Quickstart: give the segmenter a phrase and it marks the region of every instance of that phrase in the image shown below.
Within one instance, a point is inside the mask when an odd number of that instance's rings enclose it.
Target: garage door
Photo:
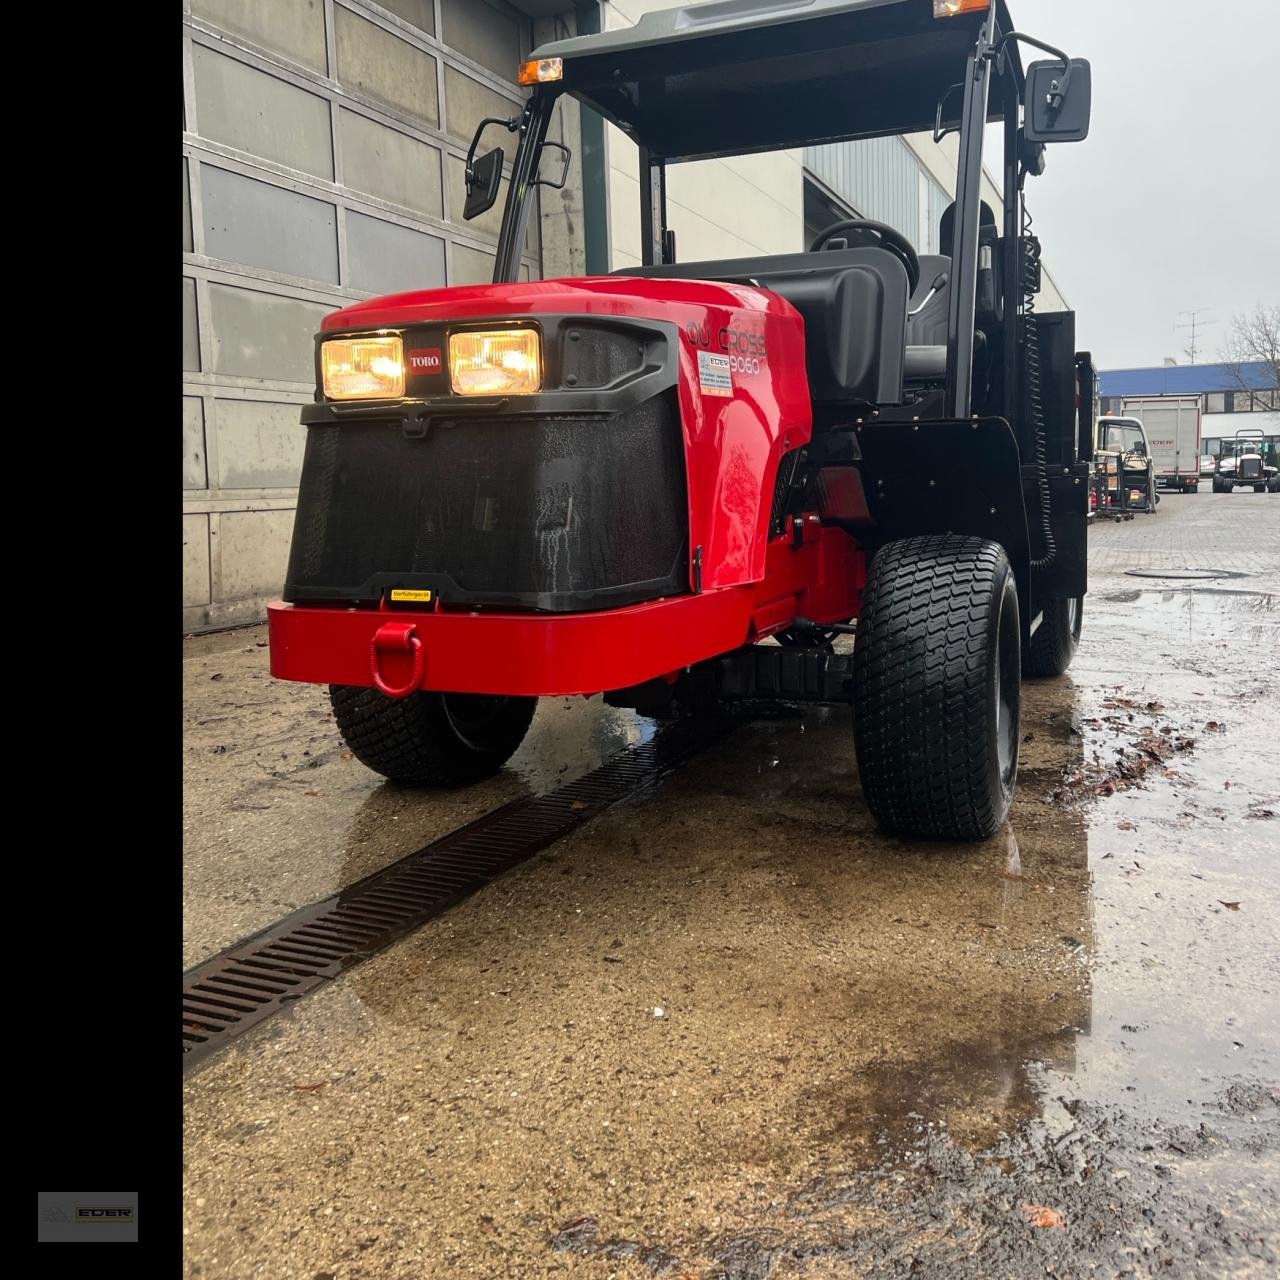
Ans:
[[[191,630],[257,620],[280,587],[287,555],[303,441],[297,408],[312,397],[312,337],[324,313],[357,299],[404,289],[490,280],[502,204],[472,224],[461,221],[463,157],[476,121],[518,113],[523,96],[511,80],[530,43],[530,21],[501,0],[190,0],[184,7],[183,268],[183,352],[184,628]],[[539,275],[538,225],[533,216],[524,264],[525,275]]]

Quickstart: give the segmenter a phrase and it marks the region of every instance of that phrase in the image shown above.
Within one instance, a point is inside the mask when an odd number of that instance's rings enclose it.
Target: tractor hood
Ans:
[[[812,425],[803,318],[777,293],[744,284],[609,276],[457,287],[374,298],[327,315],[316,341],[317,401],[301,409],[308,433],[285,597],[291,603],[378,605],[390,591],[410,591],[445,608],[533,609],[561,614],[618,607],[762,580],[781,460],[808,444]],[[352,360],[353,339],[374,335],[401,338],[401,391],[395,396],[326,394],[324,371],[329,349],[336,368]],[[476,390],[467,376],[503,372],[503,335],[519,330],[528,350],[537,349],[531,386]]]
[[[599,276],[592,277],[450,287],[385,296],[358,303],[327,315],[322,322],[323,333],[478,320],[516,318],[522,316],[582,314],[681,323],[704,321],[708,308],[731,309],[799,319],[798,313],[779,295],[749,286],[710,281]]]

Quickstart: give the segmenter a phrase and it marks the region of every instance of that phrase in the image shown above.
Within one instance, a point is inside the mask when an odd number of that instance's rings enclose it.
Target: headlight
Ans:
[[[394,335],[348,339],[335,339],[324,342],[321,347],[322,383],[325,397],[338,400],[403,397],[405,390],[405,372],[402,337]]]
[[[449,336],[449,364],[452,389],[458,395],[499,395],[536,393],[541,387],[541,358],[539,334],[535,329],[503,329],[488,331],[462,331]]]

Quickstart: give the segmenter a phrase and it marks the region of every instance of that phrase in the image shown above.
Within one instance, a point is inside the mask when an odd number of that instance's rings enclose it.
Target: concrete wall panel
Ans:
[[[184,396],[182,407],[183,447],[183,490],[207,488],[206,452],[205,448],[203,399],[193,396]]]
[[[193,51],[198,118],[201,136],[332,181],[333,163],[329,107],[323,98],[199,44]]]
[[[339,109],[339,120],[344,184],[348,187],[413,210],[436,217],[443,217],[440,152],[428,145],[352,111]]]
[[[411,289],[441,287],[445,282],[445,245],[441,238],[352,211],[347,214],[347,235],[349,258],[349,285],[354,288],[378,294],[399,292]]]
[[[381,6],[429,35],[435,35],[435,21],[433,0],[380,0]]]
[[[221,28],[323,73],[326,66],[324,7],[318,0],[228,0],[192,0],[192,14]]]
[[[229,601],[248,598],[278,596],[283,586],[294,514],[291,509],[224,513],[220,518],[221,532],[221,596]]]
[[[432,57],[347,9],[339,7],[334,10],[338,76],[343,85],[390,104],[433,125],[439,124],[436,96],[436,63]]]
[[[333,308],[306,301],[213,282],[210,287],[214,372],[239,376],[314,384],[313,338],[323,316]]]
[[[184,276],[182,283],[182,369],[189,371],[199,371],[201,367],[199,349],[196,290],[195,281]]]
[[[518,66],[527,48],[520,25],[514,18],[481,0],[442,0],[442,40],[450,47],[488,69],[504,80],[515,83]]]
[[[295,403],[275,403],[245,400],[220,399],[215,402],[214,417],[217,433],[218,485],[223,488],[289,488],[298,485],[306,430],[300,423],[300,406]]]
[[[190,608],[207,605],[211,600],[210,585],[209,533],[207,514],[184,514],[182,521],[183,559],[183,607]]]
[[[339,282],[336,209],[332,204],[205,163],[201,168],[204,227],[204,251],[208,256],[259,267],[307,279]]]
[[[483,284],[492,282],[494,267],[496,258],[494,254],[488,253],[466,246],[455,244],[453,248],[450,285]]]
[[[444,69],[446,102],[446,132],[461,143],[468,144],[480,119],[487,117],[510,118],[519,114],[522,106],[447,65]],[[490,145],[504,145],[508,162],[514,158],[515,134],[506,134],[506,142],[496,142],[504,136],[500,126],[492,126],[494,140]]]
[[[194,246],[193,242],[192,221],[190,194],[190,165],[185,155],[182,159],[182,246],[184,252],[192,252]]]

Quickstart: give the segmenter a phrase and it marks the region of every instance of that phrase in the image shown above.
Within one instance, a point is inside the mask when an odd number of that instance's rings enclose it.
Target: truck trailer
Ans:
[[[1127,397],[1123,399],[1122,415],[1142,421],[1150,448],[1156,486],[1184,492],[1197,492],[1200,475],[1201,405],[1199,396]]]

